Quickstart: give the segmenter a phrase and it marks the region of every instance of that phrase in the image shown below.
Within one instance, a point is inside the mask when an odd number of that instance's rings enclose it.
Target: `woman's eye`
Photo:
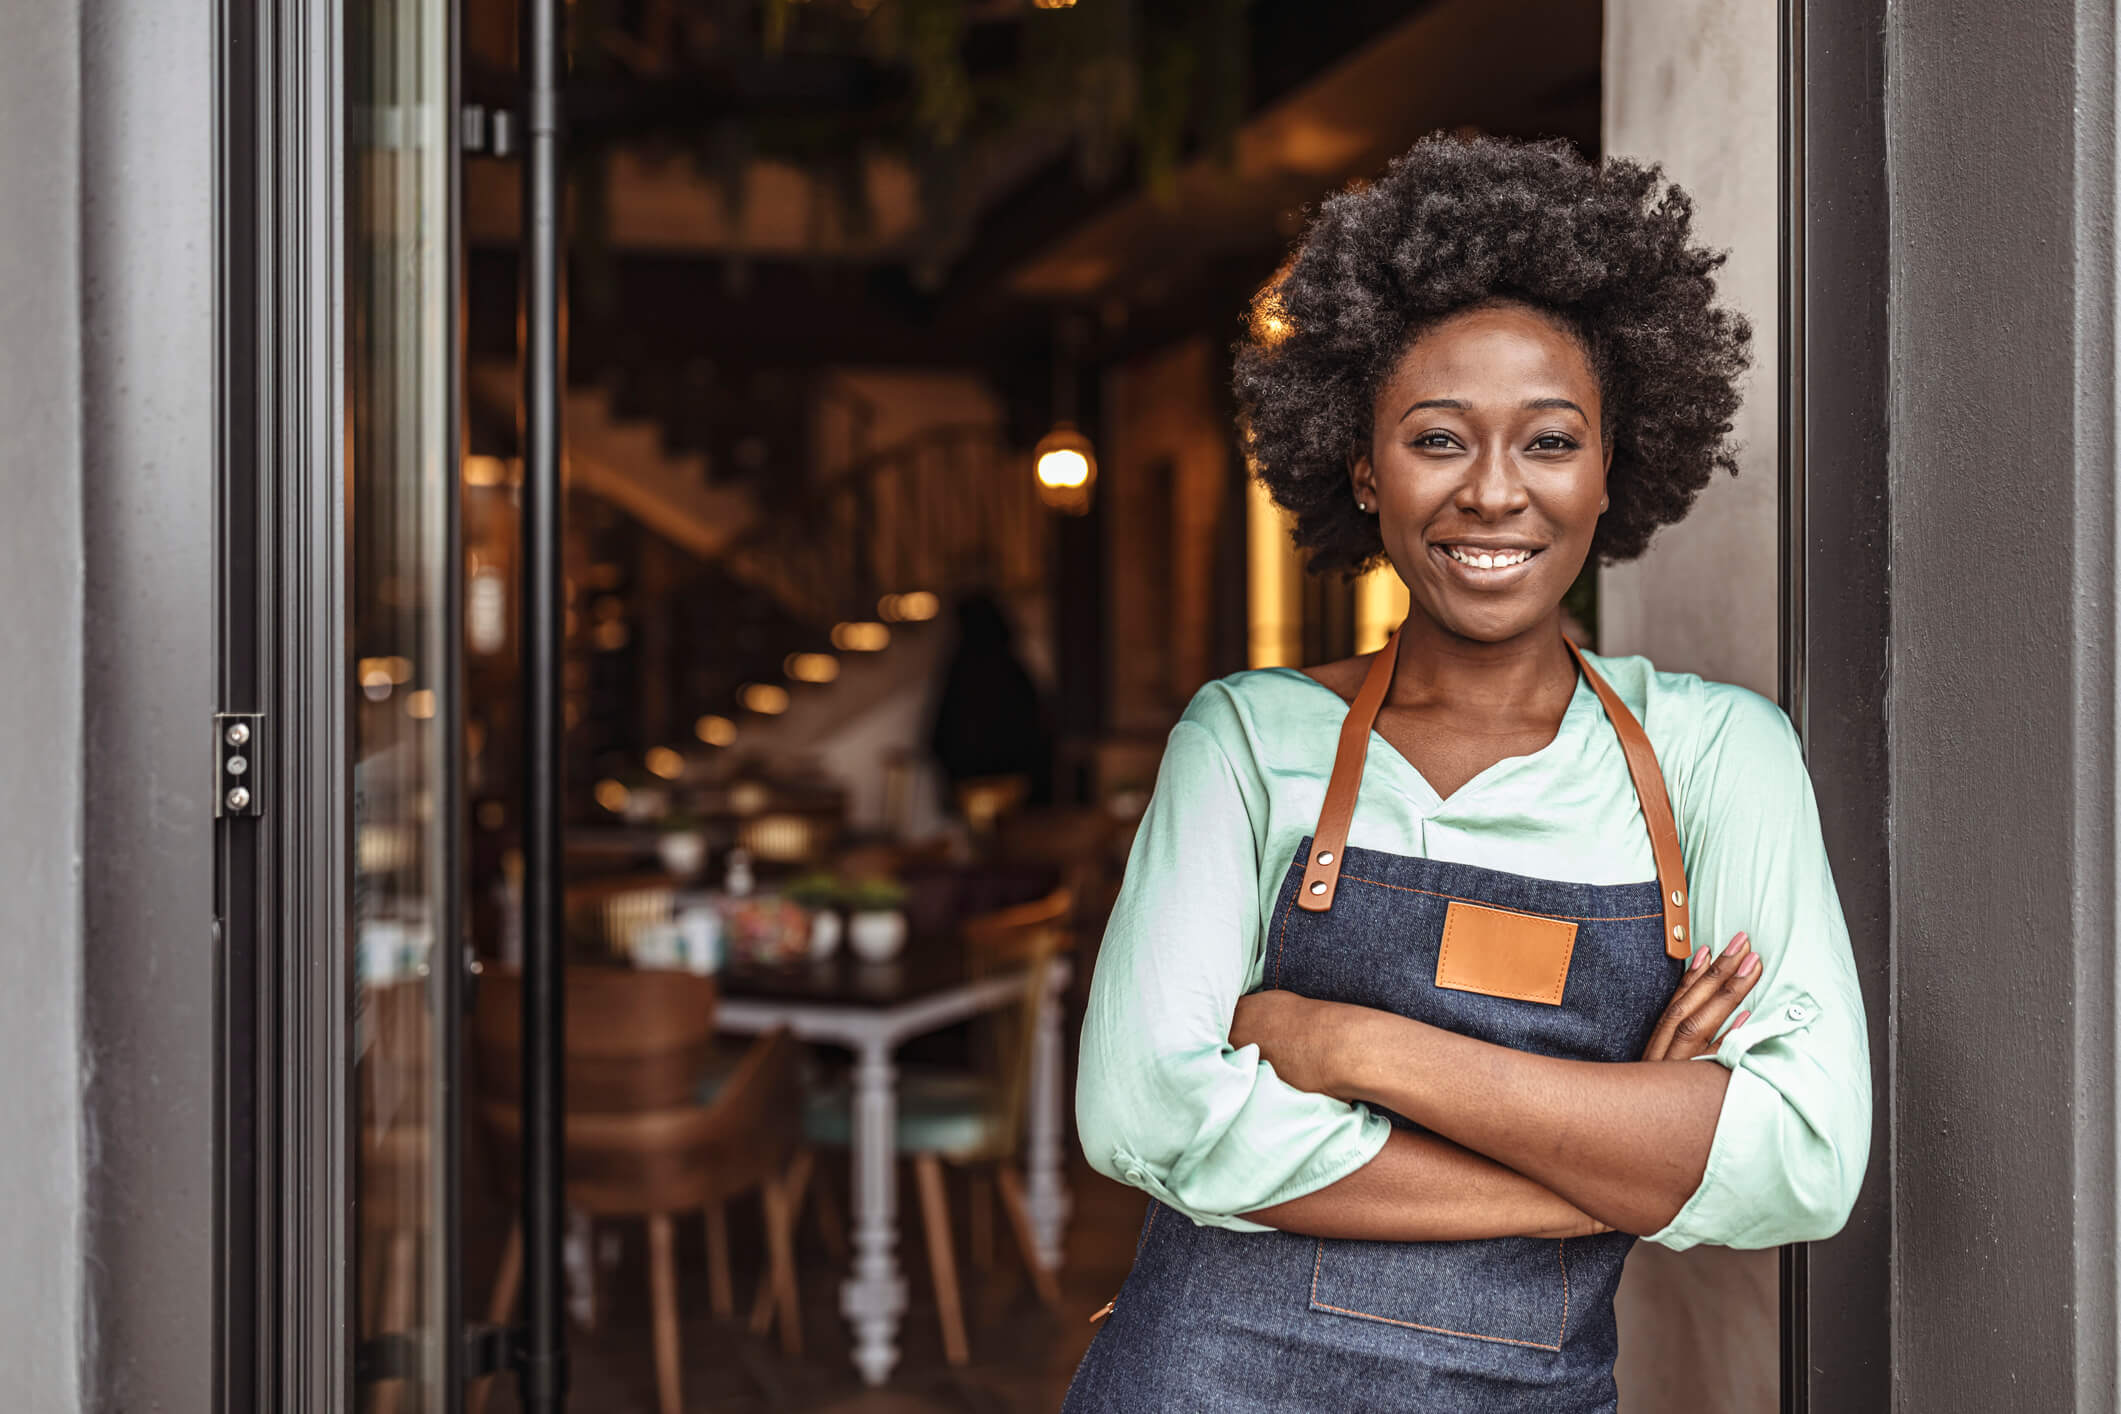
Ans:
[[[1536,438],[1532,444],[1532,450],[1555,452],[1574,450],[1577,445],[1574,439],[1559,433],[1547,433]]]
[[[1410,444],[1415,447],[1427,449],[1449,449],[1455,445],[1455,439],[1448,433],[1438,431],[1419,434]]]

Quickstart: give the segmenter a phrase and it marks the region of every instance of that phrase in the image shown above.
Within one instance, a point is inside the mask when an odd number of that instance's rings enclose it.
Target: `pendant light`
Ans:
[[[1040,501],[1050,509],[1063,514],[1081,516],[1089,512],[1098,468],[1093,444],[1075,425],[1078,368],[1077,362],[1082,336],[1080,323],[1064,318],[1056,324],[1053,403],[1056,419],[1050,431],[1037,444],[1034,450],[1034,470]]]

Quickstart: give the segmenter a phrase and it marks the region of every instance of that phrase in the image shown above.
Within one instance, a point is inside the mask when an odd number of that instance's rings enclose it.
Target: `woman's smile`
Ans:
[[[1544,550],[1543,546],[1459,540],[1431,542],[1430,553],[1445,564],[1449,573],[1469,587],[1484,590],[1500,589],[1514,584],[1525,576],[1532,561]]]

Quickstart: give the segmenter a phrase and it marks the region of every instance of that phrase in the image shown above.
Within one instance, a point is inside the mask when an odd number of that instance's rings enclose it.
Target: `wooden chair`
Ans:
[[[778,1315],[784,1352],[800,1354],[801,1331],[793,1245],[794,1216],[813,1167],[800,1133],[802,1091],[799,1047],[785,1030],[760,1037],[725,1074],[714,1073],[713,981],[687,973],[582,967],[569,970],[565,1068],[567,1111],[564,1160],[568,1204],[593,1219],[644,1219],[648,1230],[655,1358],[661,1414],[678,1414],[682,1407],[674,1246],[675,1216],[701,1210],[706,1216],[715,1314],[733,1315],[722,1211],[727,1200],[755,1189],[762,1195],[774,1309],[753,1324],[761,1335]],[[482,1073],[490,1081],[481,1112],[507,1179],[514,1181],[520,1154],[520,977],[490,972],[481,984],[475,1025]],[[512,1311],[521,1270],[521,1229],[512,1234],[489,1306],[489,1320],[504,1325]]]
[[[913,1159],[946,1357],[953,1366],[966,1364],[969,1354],[952,1233],[944,1164],[969,1172],[974,1185],[973,1242],[976,1253],[991,1244],[991,1218],[984,1222],[983,1181],[990,1177],[999,1190],[1009,1223],[1037,1294],[1048,1309],[1059,1309],[1058,1281],[1039,1254],[1017,1164],[1027,1113],[1039,1008],[1043,1005],[1051,961],[1069,945],[1072,898],[1065,887],[1040,900],[972,919],[963,929],[968,969],[975,975],[1020,975],[1022,994],[1010,1005],[992,1013],[975,1028],[975,1067],[968,1071],[906,1070],[900,1076],[896,1139],[897,1151]],[[845,1146],[852,1140],[851,1095],[838,1090],[814,1097],[805,1112],[805,1134],[813,1144]]]
[[[428,980],[417,978],[365,987],[361,997],[365,1046],[356,1071],[360,1116],[358,1321],[363,1335],[413,1331],[418,1324],[420,1255],[433,1224],[431,1114],[433,1018],[428,1008]],[[405,1392],[402,1380],[378,1381],[367,1406],[373,1414],[394,1414]]]

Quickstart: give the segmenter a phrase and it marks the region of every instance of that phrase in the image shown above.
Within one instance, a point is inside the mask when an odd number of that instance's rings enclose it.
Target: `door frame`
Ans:
[[[228,1414],[350,1407],[353,1327],[350,891],[351,880],[347,539],[342,391],[342,10],[335,0],[223,0],[219,14],[218,286],[217,711],[262,714],[256,775],[260,814],[219,818],[216,887],[220,937],[222,1101],[216,1227],[220,1234],[219,1407]]]
[[[1871,1414],[1891,1408],[1892,1358],[1890,1059],[1892,928],[1891,783],[1887,750],[1889,473],[1888,311],[1889,219],[1886,156],[1886,0],[1781,0],[1778,361],[1781,561],[1781,696],[1804,742],[1866,1009],[1875,1098],[1870,1163],[1852,1217],[1832,1242],[1784,1247],[1781,1262],[1781,1407],[1792,1414]]]

